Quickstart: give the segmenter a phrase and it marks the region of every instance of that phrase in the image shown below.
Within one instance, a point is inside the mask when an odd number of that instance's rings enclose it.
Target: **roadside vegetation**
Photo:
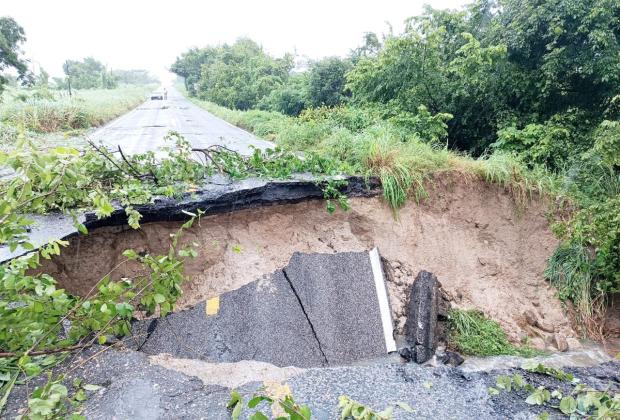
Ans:
[[[212,113],[290,150],[319,153],[346,164],[352,171],[381,177],[386,199],[396,208],[408,197],[423,198],[425,178],[438,171],[463,171],[503,185],[523,202],[533,190],[546,193],[559,205],[552,227],[562,242],[551,259],[546,274],[564,300],[573,302],[583,334],[601,339],[604,315],[614,295],[620,292],[620,24],[620,4],[611,0],[551,0],[546,2],[507,0],[498,7],[494,1],[478,1],[460,10],[438,10],[427,7],[424,13],[408,20],[403,34],[366,34],[362,44],[345,57],[332,57],[306,64],[308,69],[295,69],[291,56],[273,58],[249,38],[232,44],[193,49],[180,55],[170,69],[181,77],[189,96]]]
[[[123,86],[111,89],[74,90],[71,97],[66,92],[49,89],[8,89],[3,96],[3,101],[0,105],[0,137],[4,143],[15,142],[18,131],[23,130],[37,134],[79,130],[100,126],[132,109],[144,101],[148,88],[137,86]]]
[[[449,315],[450,335],[450,346],[465,355],[479,356],[484,357],[498,355],[513,355],[527,357],[531,357],[542,353],[537,350],[527,346],[527,343],[522,343],[525,345],[517,346],[509,342],[504,331],[499,323],[487,318],[480,312],[473,310],[468,310],[452,309]]]

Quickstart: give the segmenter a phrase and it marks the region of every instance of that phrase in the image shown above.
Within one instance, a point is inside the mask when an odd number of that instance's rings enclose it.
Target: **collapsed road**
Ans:
[[[78,357],[79,366],[66,381],[69,385],[73,376],[102,388],[90,394],[84,406],[86,418],[104,419],[231,418],[226,406],[232,388],[248,394],[261,389],[291,392],[297,402],[309,405],[316,419],[338,418],[337,400],[343,394],[379,410],[405,402],[414,412],[395,407],[395,418],[471,418],[473,412],[480,419],[530,418],[544,409],[530,406],[513,394],[489,395],[487,391],[499,374],[521,372],[531,384],[558,387],[563,385],[549,377],[519,370],[520,358],[498,358],[488,369],[481,360],[470,359],[458,367],[440,365],[427,346],[421,350],[424,365],[406,362],[397,354],[390,311],[384,307],[395,306],[394,294],[386,293],[385,280],[392,288],[407,289],[411,284],[383,276],[374,228],[360,213],[346,219],[355,237],[364,237],[364,250],[334,224],[326,228],[340,238],[339,244],[315,230],[291,233],[286,261],[260,278],[248,273],[243,284],[223,292],[203,297],[157,321],[146,319],[133,321],[134,340],[128,340],[124,346],[89,348]],[[199,190],[178,200],[158,199],[154,203],[139,207],[145,226],[187,219],[185,211],[206,210],[207,214],[224,216],[254,211],[262,215],[267,205],[276,208],[323,198],[315,179],[303,177],[284,181],[248,180],[236,183],[211,180]],[[539,358],[545,364],[564,366],[589,385],[616,390],[620,365],[601,352],[585,350]],[[37,247],[50,239],[70,238],[77,249],[71,265],[59,259],[51,263],[70,274],[62,281],[85,282],[85,278],[75,278],[70,270],[79,264],[80,238],[70,218],[54,214],[38,218],[29,235]],[[170,108],[137,109],[133,119],[142,112],[156,118],[140,129],[123,131],[123,124],[133,127],[135,123],[117,119],[108,133],[119,132],[111,141],[134,153],[160,146],[147,140],[162,135],[159,120]],[[91,231],[99,257],[122,250],[124,239],[113,249],[97,231],[127,223],[122,209],[118,206],[109,218],[99,220],[90,212],[78,216]],[[475,257],[472,268],[461,262],[457,269],[482,273],[485,285],[478,293],[453,291],[459,303],[500,285],[492,283],[501,269],[488,258]],[[457,232],[460,238],[476,236],[482,250],[490,248],[495,239],[480,222],[464,220],[479,210],[456,203],[453,207],[466,210],[466,216],[457,216],[468,228]],[[349,178],[345,194],[369,200],[379,192],[377,181]],[[312,234],[326,247],[323,252],[292,253],[292,243],[296,237]],[[10,419],[21,412],[30,386],[18,385],[4,412]],[[437,267],[447,266],[457,252],[439,253],[440,243],[451,240],[442,230],[433,244]],[[417,244],[404,241],[393,231],[384,234],[394,244],[385,255],[391,257],[395,247],[417,248]],[[524,228],[508,214],[500,215],[505,224],[500,233]],[[441,203],[437,227],[453,223],[447,217],[454,193],[449,204]],[[405,236],[421,235],[434,228],[429,218],[425,223],[409,223],[422,231],[405,232]],[[302,225],[301,217],[309,217],[316,212],[310,205],[300,213],[293,213],[294,225]],[[399,261],[386,263],[401,275],[407,270]],[[435,339],[428,334],[421,334],[421,341],[414,337],[412,347]],[[3,262],[17,256],[6,249],[0,249]],[[369,213],[376,214],[382,211],[368,200]],[[429,322],[434,316],[431,308],[427,315],[418,318]],[[181,115],[189,104],[181,103],[176,111]],[[127,239],[128,232],[120,229],[117,236]],[[485,207],[479,213],[486,216],[493,211]],[[283,216],[274,222],[283,230]],[[535,294],[543,296],[538,284],[534,285]],[[216,133],[209,141],[222,141]],[[207,249],[211,244],[203,240],[200,245]],[[420,278],[434,279],[430,273]]]

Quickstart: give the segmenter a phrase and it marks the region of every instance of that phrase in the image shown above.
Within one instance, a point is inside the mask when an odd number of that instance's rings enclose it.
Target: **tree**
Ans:
[[[298,116],[307,106],[307,100],[306,93],[308,81],[307,73],[291,75],[286,83],[273,90],[265,97],[261,100],[258,106],[261,109],[275,111],[291,116]]]
[[[212,63],[219,55],[219,49],[216,47],[207,47],[205,48],[193,48],[182,54],[175,60],[170,69],[171,71],[184,79],[185,88],[191,96],[197,95],[197,85],[200,79],[202,66]]]
[[[150,74],[147,70],[139,69],[132,69],[130,70],[114,70],[111,72],[115,79],[120,83],[124,84],[141,85],[145,85],[158,83],[158,79]]]
[[[351,60],[353,63],[357,63],[360,59],[374,57],[378,54],[380,50],[382,45],[376,33],[372,32],[366,32],[363,38],[364,42],[363,45],[352,50],[350,54]]]
[[[346,74],[352,67],[352,63],[348,60],[335,57],[330,57],[316,62],[311,65],[309,72],[307,93],[309,104],[315,107],[324,106],[332,107],[340,104],[347,99],[350,93],[346,88]]]
[[[67,60],[63,65],[63,70],[66,76],[68,89],[87,89],[100,88],[111,89],[117,87],[117,80],[113,74],[107,70],[105,66],[100,62],[92,57],[88,57],[81,61],[73,60]]]
[[[522,109],[535,112],[546,118],[574,107],[591,110],[595,114],[602,112],[614,96],[620,94],[620,3],[616,0],[550,0],[542,2],[538,0],[504,0],[502,4],[502,11],[498,16],[499,25],[496,37],[501,37],[507,45],[509,60],[514,67],[512,79],[518,85],[514,86],[515,98],[514,105]]]
[[[386,116],[402,121],[416,121],[429,116],[419,114],[421,109],[435,116],[442,113],[452,114],[453,118],[448,123],[450,146],[481,153],[495,138],[499,114],[503,111],[504,101],[501,90],[506,70],[506,47],[501,44],[484,45],[471,34],[472,28],[468,20],[469,13],[462,11],[440,11],[428,8],[422,16],[408,20],[405,32],[400,36],[393,36],[386,39],[378,55],[361,59],[348,75],[348,85],[356,102],[383,104]]]
[[[0,17],[0,72],[13,68],[18,72],[18,80],[24,84],[31,84],[33,81],[32,76],[28,69],[27,61],[20,57],[20,45],[26,41],[25,33],[22,27],[17,24],[15,20],[9,17]],[[4,89],[4,87],[8,80],[6,76],[0,74],[0,94]]]

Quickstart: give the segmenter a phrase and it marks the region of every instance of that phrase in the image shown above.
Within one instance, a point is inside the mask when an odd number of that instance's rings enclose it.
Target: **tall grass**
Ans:
[[[545,275],[558,290],[559,296],[562,300],[570,299],[575,306],[575,310],[578,323],[584,330],[584,334],[597,339],[603,339],[604,334],[603,329],[606,310],[606,294],[602,291],[593,286],[597,281],[592,258],[592,252],[578,243],[569,242],[560,245],[549,260]]]
[[[500,184],[513,194],[518,204],[523,205],[531,198],[532,194],[557,190],[559,182],[557,177],[542,169],[529,169],[514,156],[506,154],[495,154],[477,159],[422,142],[414,133],[408,132],[385,121],[376,119],[364,123],[359,120],[370,115],[354,109],[349,110],[354,115],[347,119],[347,108],[335,109],[335,116],[321,109],[299,117],[288,117],[276,112],[255,110],[243,111],[232,110],[204,101],[192,99],[197,105],[237,126],[252,132],[257,135],[276,142],[280,146],[294,150],[319,152],[324,155],[345,162],[356,171],[368,176],[378,176],[382,182],[384,197],[393,208],[401,207],[410,196],[419,201],[428,196],[425,185],[432,174],[443,171],[453,170],[479,177],[490,183]]]
[[[449,322],[450,346],[467,355],[481,356],[514,355],[531,357],[541,353],[533,348],[525,346],[519,347],[514,345],[509,342],[504,331],[498,322],[486,318],[481,312],[470,310],[452,309],[449,314]]]
[[[69,97],[66,93],[53,92],[45,97],[39,97],[35,95],[26,96],[21,93],[8,98],[0,105],[0,123],[40,133],[50,133],[69,130],[82,129],[99,126],[135,107],[145,100],[145,95],[148,91],[148,87],[125,86],[110,90],[92,90],[74,91],[73,96]]]

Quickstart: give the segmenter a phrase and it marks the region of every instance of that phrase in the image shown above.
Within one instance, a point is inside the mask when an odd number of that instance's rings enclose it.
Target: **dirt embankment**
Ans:
[[[398,212],[397,218],[381,198],[351,198],[351,211],[329,215],[322,200],[266,207],[207,217],[184,235],[183,242],[196,243],[200,255],[186,265],[190,280],[185,287],[185,295],[176,308],[187,307],[207,298],[232,290],[286,265],[293,252],[333,252],[366,250],[378,245],[381,254],[388,262],[393,275],[388,285],[393,312],[398,326],[404,325],[404,297],[418,270],[424,269],[435,273],[456,307],[478,309],[500,322],[514,342],[530,336],[534,345],[543,348],[546,334],[528,327],[524,315],[528,311],[556,332],[568,337],[575,335],[554,290],[544,279],[542,273],[557,241],[549,230],[546,217],[547,205],[541,201],[533,201],[520,212],[510,195],[500,187],[458,177],[440,177],[429,186],[430,198],[420,205],[410,202]],[[159,253],[167,251],[170,234],[178,229],[180,223],[153,223],[137,231],[126,228],[103,228],[87,236],[73,239],[61,257],[45,263],[44,270],[59,279],[61,285],[73,293],[85,294],[95,282],[123,260],[122,251],[131,248],[141,252]],[[137,271],[134,265],[122,265],[114,277],[130,276]]]

